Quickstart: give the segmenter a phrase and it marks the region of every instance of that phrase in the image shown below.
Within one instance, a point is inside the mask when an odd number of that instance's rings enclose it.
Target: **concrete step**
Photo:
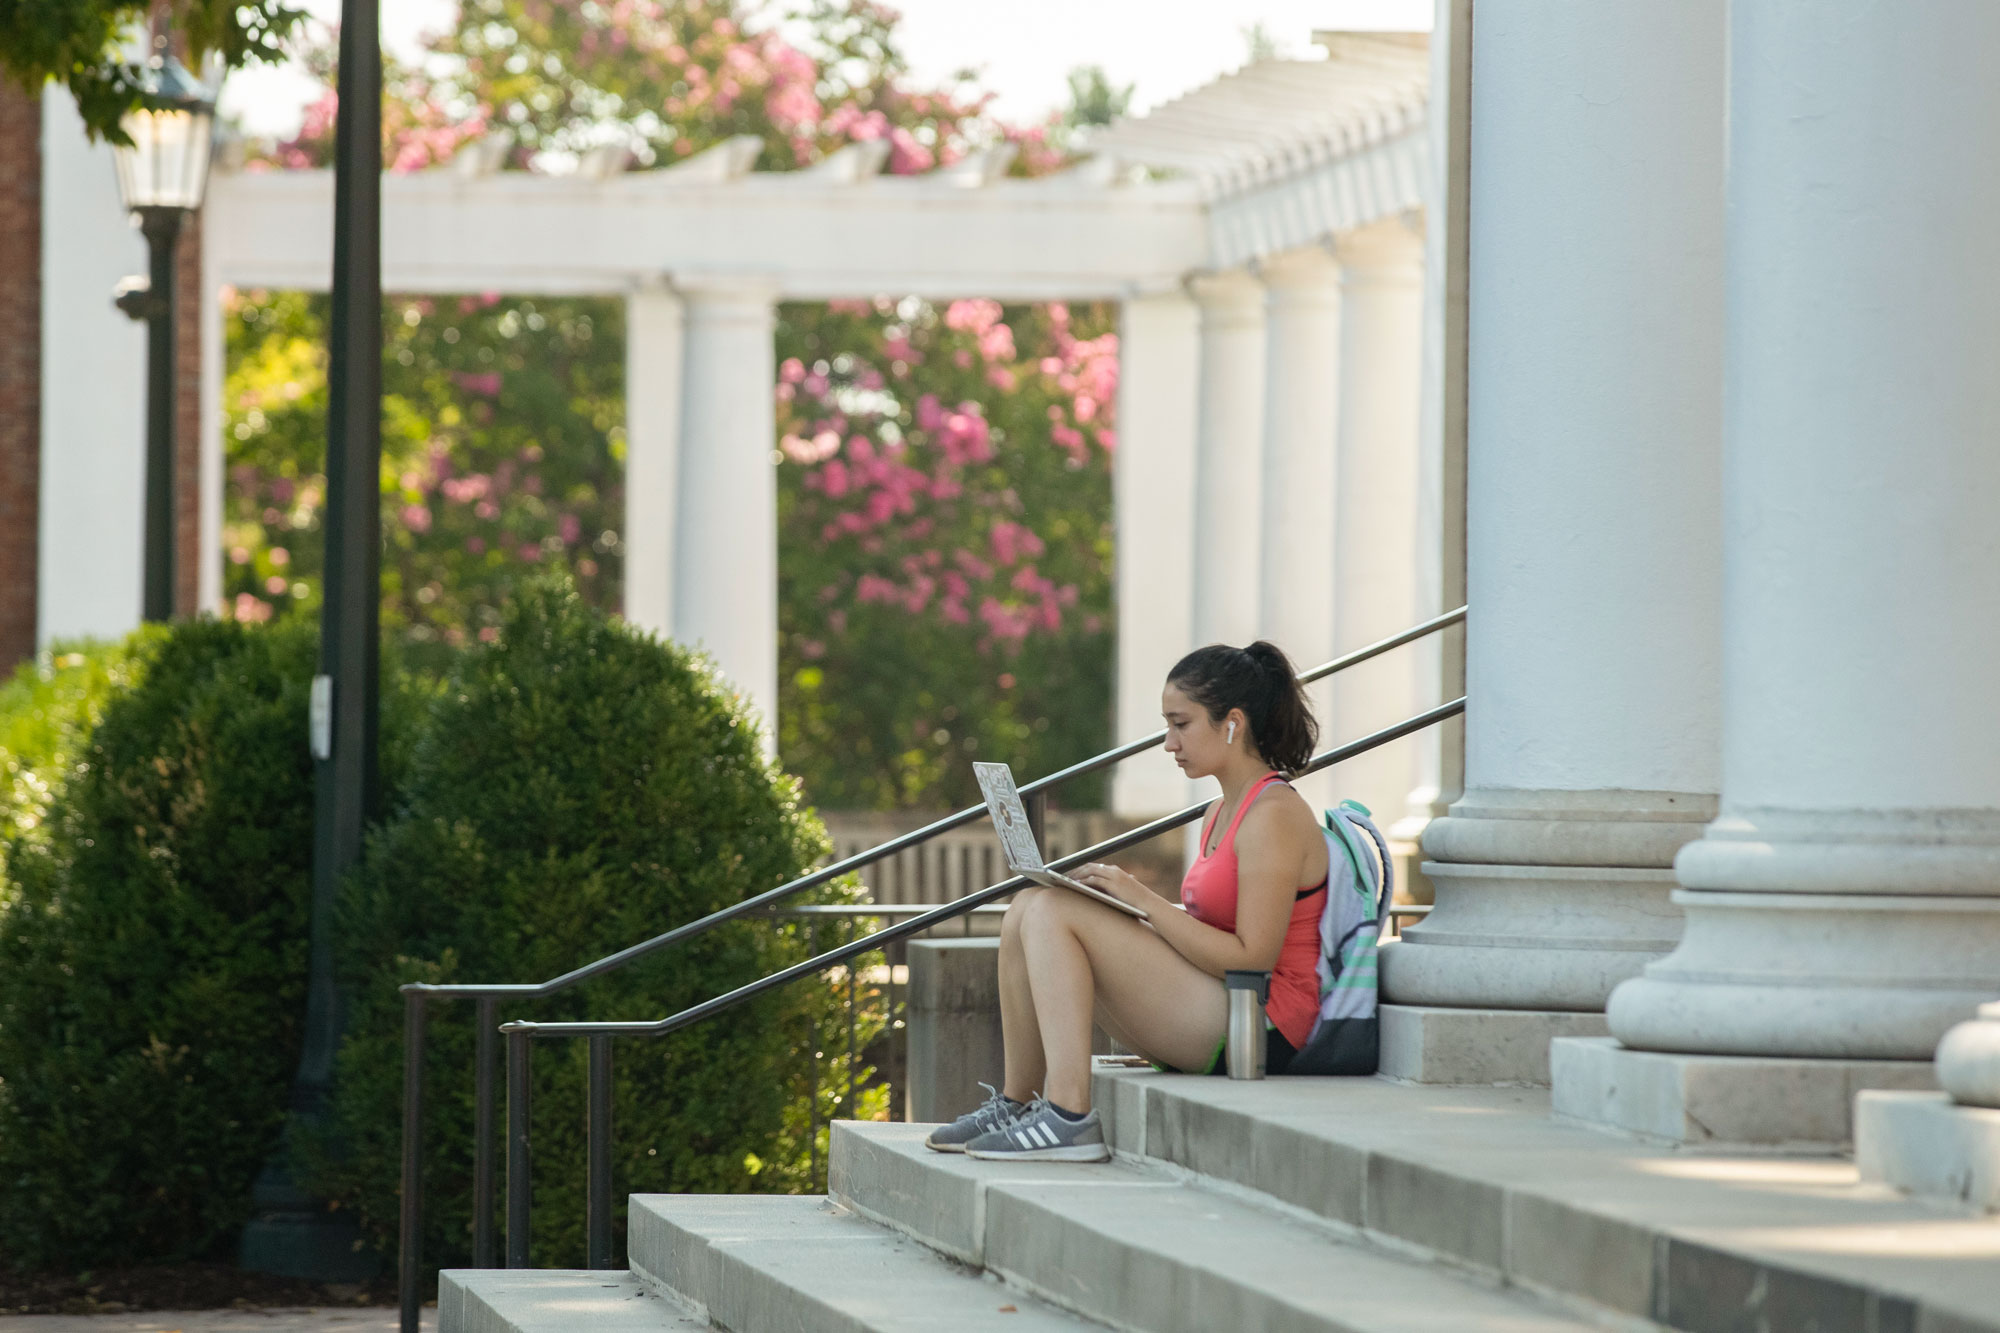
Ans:
[[[1093,1095],[1121,1161],[1161,1163],[1299,1208],[1369,1235],[1446,1256],[1507,1283],[1695,1333],[1756,1328],[1935,1333],[2000,1333],[2000,1219],[1862,1182],[1852,1159],[1830,1156],[1750,1156],[1660,1148],[1552,1118],[1544,1090],[1414,1087],[1379,1079],[1275,1079],[1247,1082],[1099,1068]]]
[[[862,1220],[823,1199],[797,1196],[632,1195],[627,1245],[633,1270],[704,1313],[719,1327],[740,1333],[930,1333],[934,1330],[1006,1330],[1010,1333],[1069,1333],[1089,1325],[973,1270],[954,1264],[899,1234]]]
[[[437,1333],[694,1333],[710,1329],[710,1324],[626,1272],[574,1270],[447,1270],[440,1274]]]
[[[1317,1219],[1264,1202],[1231,1197],[1168,1170],[1120,1161],[1099,1165],[980,1162],[923,1148],[924,1126],[835,1122],[829,1160],[831,1191],[839,1203],[1082,1314],[1122,1327],[1160,1333],[1210,1333],[1214,1330],[1311,1330],[1329,1333],[1470,1333],[1477,1330],[1591,1330],[1605,1326],[1536,1297],[1407,1253],[1397,1253]]]

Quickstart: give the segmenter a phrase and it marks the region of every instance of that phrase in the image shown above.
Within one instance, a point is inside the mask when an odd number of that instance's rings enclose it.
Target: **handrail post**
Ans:
[[[476,1002],[473,1210],[473,1267],[483,1269],[497,1268],[495,1224],[497,1060],[497,998],[481,997]]]
[[[531,1033],[523,1031],[507,1033],[507,1128],[506,1179],[507,1195],[506,1268],[512,1269],[529,1267],[531,1202],[529,1117]]]
[[[418,1333],[422,1302],[422,1276],[421,1271],[423,1082],[425,1049],[426,997],[420,992],[405,992],[404,1092],[400,1214],[399,1269],[400,1333]]]
[[[588,1039],[587,1208],[587,1268],[608,1269],[615,1267],[613,1256],[612,1217],[612,1036],[595,1034]]]

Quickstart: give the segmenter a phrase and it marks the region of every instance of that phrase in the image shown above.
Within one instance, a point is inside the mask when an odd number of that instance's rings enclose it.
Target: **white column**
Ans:
[[[1940,1085],[1957,1105],[2000,1110],[2000,1002],[1980,1005],[1976,1018],[1948,1029],[1936,1052],[1936,1062]]]
[[[2000,994],[2000,744],[1995,743],[1994,663],[2000,662],[2000,446],[2000,269],[1991,256],[1992,219],[2000,213],[2000,164],[1985,142],[2000,117],[2000,9],[1981,0],[1932,0],[1885,9],[1847,6],[1837,35],[1790,7],[1738,4],[1730,9],[1728,401],[1724,472],[1726,564],[1722,815],[1676,861],[1688,927],[1680,949],[1619,990],[1608,1010],[1613,1034],[1629,1048],[1793,1057],[1927,1061],[1946,1030]]]
[[[704,279],[680,283],[687,309],[682,421],[673,569],[673,637],[710,653],[721,671],[747,698],[763,722],[767,747],[775,748],[777,691],[777,574],[774,389],[774,284],[750,279]]]
[[[1521,1010],[1521,1070],[1505,1077],[1546,1078],[1546,1029],[1564,1030],[1560,1011],[1598,1011],[1614,986],[1673,945],[1680,925],[1671,901],[1671,857],[1713,811],[1719,771],[1719,463],[1721,370],[1724,0],[1607,6],[1584,0],[1479,0],[1472,54],[1468,429],[1468,695],[1465,796],[1423,836],[1438,903],[1432,916],[1384,954],[1384,989],[1397,1004]]]
[[[1401,221],[1387,221],[1340,237],[1338,244],[1341,274],[1340,396],[1333,649],[1345,653],[1405,629],[1420,619],[1417,578],[1411,555],[1416,545],[1423,305],[1421,236]],[[1330,738],[1347,741],[1403,720],[1418,711],[1418,662],[1412,652],[1396,651],[1344,672],[1334,682]],[[1401,814],[1415,780],[1416,739],[1392,743],[1341,765],[1334,774],[1339,796],[1360,801],[1385,825]]]
[[[1469,188],[1471,0],[1438,0],[1430,45],[1430,89],[1426,119],[1430,150],[1430,184],[1425,212],[1423,391],[1420,405],[1418,511],[1414,562],[1421,620],[1465,604],[1465,439],[1468,196]],[[1462,716],[1438,725],[1414,738],[1415,780],[1403,818],[1386,831],[1398,844],[1415,849],[1425,828],[1464,792],[1464,731]],[[1464,630],[1455,627],[1411,646],[1419,674],[1419,705],[1424,708],[1464,695]],[[1414,901],[1431,903],[1433,890],[1410,856],[1403,885]]]
[[[1219,641],[1240,646],[1258,637],[1260,533],[1266,341],[1263,289],[1246,271],[1232,270],[1195,277],[1188,286],[1199,308],[1200,356],[1198,383],[1193,629],[1196,645]]]
[[[1327,249],[1316,247],[1286,253],[1260,265],[1259,275],[1265,285],[1267,354],[1259,575],[1258,635],[1278,644],[1301,670],[1331,658],[1334,647],[1335,511],[1336,449],[1342,395],[1337,378],[1341,352],[1340,269]],[[1303,785],[1309,801],[1323,806],[1337,799],[1331,775],[1316,775]],[[1309,696],[1324,730],[1328,728],[1331,683],[1322,681]]]
[[[142,509],[146,420],[146,332],[110,303],[120,279],[147,271],[147,251],[118,198],[111,148],[87,139],[70,93],[52,84],[43,92],[41,465],[39,503],[38,644],[65,637],[119,637],[140,624]]]
[[[1862,1090],[1854,1100],[1854,1157],[1861,1179],[1944,1200],[1951,1208],[2000,1213],[2000,1003],[1982,1004],[1977,1017],[1950,1028],[1936,1050],[1935,1073],[1941,1092],[1906,1090]]]
[[[661,285],[647,284],[629,293],[626,299],[625,490],[623,615],[634,625],[666,636],[673,628],[675,526],[682,413],[681,391],[684,351],[682,303],[678,295]]]
[[[1120,367],[1114,485],[1117,616],[1116,740],[1123,743],[1161,727],[1160,698],[1166,671],[1194,645],[1190,594],[1194,569],[1197,389],[1199,358],[1197,311],[1189,297],[1176,293],[1128,298],[1121,311]],[[1113,771],[1112,803],[1119,814],[1156,815],[1189,804],[1188,783],[1163,750],[1128,758]]]

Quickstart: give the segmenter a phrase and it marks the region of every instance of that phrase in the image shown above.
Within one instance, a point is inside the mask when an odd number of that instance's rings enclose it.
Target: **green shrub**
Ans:
[[[201,619],[144,631],[60,670],[79,674],[17,684],[41,703],[15,715],[10,733],[41,756],[46,815],[28,836],[14,836],[7,870],[14,894],[0,909],[0,1257],[22,1270],[229,1256],[250,1209],[250,1185],[279,1140],[302,1031],[312,832],[312,769],[306,741],[306,701],[317,649],[313,626],[300,620],[264,627]],[[399,675],[384,675],[383,783],[391,790],[405,758],[417,695]]]
[[[397,986],[407,981],[541,981],[777,884],[807,869],[828,847],[819,819],[800,804],[797,787],[762,754],[751,720],[703,661],[587,609],[570,587],[542,583],[513,603],[494,647],[474,650],[437,704],[414,759],[402,808],[373,841],[362,872],[343,900],[340,957],[350,1014],[327,1134],[308,1146],[310,1179],[391,1254],[397,1221],[403,1009]],[[832,988],[808,981],[663,1040],[622,1040],[615,1049],[616,1191],[732,1191],[797,1187],[807,1150],[806,1051],[833,1040]],[[650,1019],[670,1014],[805,956],[799,931],[760,920],[737,923],[536,1004],[506,1004],[501,1017]],[[427,1264],[465,1263],[471,1238],[472,1005],[432,1002],[427,1080]],[[540,1041],[534,1049],[535,1263],[578,1266],[584,1261],[584,1042]]]
[[[150,627],[118,642],[78,641],[54,644],[35,659],[21,665],[0,689],[0,903],[7,897],[5,866],[9,843],[38,836],[57,779],[100,718],[107,700],[136,681],[149,646],[162,632]]]
[[[137,649],[139,684],[111,700],[50,800],[42,838],[17,843],[9,868],[18,893],[0,924],[0,1253],[25,1268],[205,1254],[218,1248],[243,1220],[250,1180],[274,1141],[297,1048],[310,837],[310,771],[303,731],[313,640],[294,629],[256,634],[234,624],[189,623]]]

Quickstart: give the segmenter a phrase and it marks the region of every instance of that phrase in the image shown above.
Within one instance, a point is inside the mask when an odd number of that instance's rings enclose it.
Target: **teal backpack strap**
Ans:
[[[1345,854],[1355,873],[1357,885],[1365,886],[1361,890],[1364,900],[1372,900],[1376,895],[1371,890],[1379,889],[1381,878],[1375,867],[1373,857],[1359,838],[1349,820],[1342,817],[1344,807],[1366,810],[1351,801],[1342,801],[1340,807],[1324,812],[1323,818],[1330,842],[1338,845]],[[1376,915],[1379,922],[1379,910]]]
[[[1358,826],[1373,844],[1381,869],[1377,882],[1379,886],[1378,900],[1375,906],[1375,916],[1378,926],[1386,925],[1386,914],[1393,901],[1394,889],[1394,861],[1382,835],[1373,823],[1367,808],[1354,801],[1341,801],[1340,807],[1345,816],[1341,822],[1350,827]]]

